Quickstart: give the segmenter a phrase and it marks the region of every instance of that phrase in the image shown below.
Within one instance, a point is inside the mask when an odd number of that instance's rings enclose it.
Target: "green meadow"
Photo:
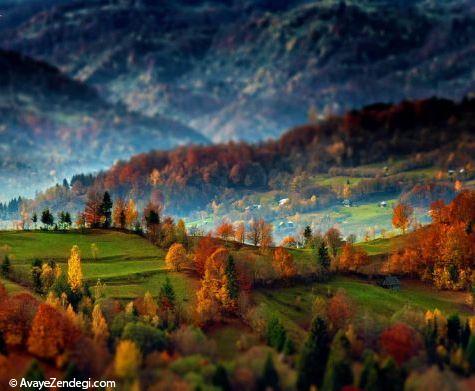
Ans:
[[[99,279],[106,284],[106,295],[121,299],[129,299],[142,295],[147,291],[157,296],[160,287],[168,276],[174,286],[178,297],[186,301],[195,296],[188,287],[196,285],[195,280],[183,273],[175,273],[167,270],[164,259],[167,252],[153,245],[141,236],[112,230],[90,230],[83,232],[78,231],[62,232],[24,231],[8,231],[0,232],[0,248],[9,254],[14,269],[25,274],[29,272],[33,259],[39,259],[46,261],[53,260],[59,264],[63,271],[67,271],[67,263],[72,246],[78,245],[81,252],[83,275],[90,285],[94,285]],[[93,257],[93,244],[97,249],[97,256]]]
[[[305,335],[312,319],[312,307],[317,296],[326,297],[329,293],[333,293],[342,288],[355,306],[355,316],[361,319],[365,317],[374,321],[379,320],[385,322],[389,321],[393,315],[406,306],[424,311],[438,309],[447,315],[457,313],[462,316],[473,315],[473,311],[464,305],[464,294],[459,292],[441,292],[432,287],[413,281],[402,281],[400,291],[384,289],[380,287],[375,283],[357,279],[352,277],[337,276],[325,283],[317,283],[277,289],[261,289],[254,292],[253,298],[267,318],[274,316],[278,317],[297,341],[301,341]]]

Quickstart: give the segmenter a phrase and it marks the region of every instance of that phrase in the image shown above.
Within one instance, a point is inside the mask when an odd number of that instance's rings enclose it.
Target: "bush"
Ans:
[[[167,340],[165,335],[163,331],[157,329],[152,326],[138,322],[136,323],[128,323],[125,327],[122,334],[122,340],[130,340],[136,343],[139,348],[144,355],[148,354],[154,351],[158,351],[163,350],[167,347]]]

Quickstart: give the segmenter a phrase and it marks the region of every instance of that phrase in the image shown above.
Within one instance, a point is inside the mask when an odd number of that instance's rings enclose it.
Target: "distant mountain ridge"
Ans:
[[[33,191],[48,184],[54,183],[78,171],[86,169],[90,171],[107,167],[117,159],[126,158],[137,153],[159,148],[165,149],[186,143],[207,143],[206,138],[187,127],[174,121],[158,116],[152,118],[128,111],[120,104],[113,105],[103,100],[94,89],[80,82],[75,81],[64,75],[56,68],[47,64],[10,51],[0,50],[0,186],[2,190],[0,196],[4,199],[20,194],[31,196]]]
[[[149,115],[164,114],[189,125],[216,141],[239,139],[254,141],[277,136],[290,127],[306,122],[308,110],[315,105],[317,113],[340,112],[380,101],[397,101],[408,98],[419,99],[434,95],[458,99],[475,90],[475,5],[469,0],[427,1],[338,0],[322,1],[205,1],[97,0],[91,1],[77,0],[57,3],[16,24],[10,23],[0,39],[0,46],[11,48],[54,64],[69,75],[97,87],[101,95],[111,102],[121,101],[129,108]]]

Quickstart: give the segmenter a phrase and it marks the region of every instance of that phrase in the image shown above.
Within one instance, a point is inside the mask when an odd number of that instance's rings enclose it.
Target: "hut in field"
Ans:
[[[393,276],[385,276],[379,283],[380,286],[386,289],[396,290],[400,290],[401,285],[400,281],[397,277]]]

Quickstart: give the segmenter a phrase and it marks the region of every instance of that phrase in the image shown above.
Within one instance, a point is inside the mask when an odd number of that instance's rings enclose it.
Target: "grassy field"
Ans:
[[[2,283],[5,287],[8,293],[15,294],[25,292],[29,292],[28,289],[16,283],[3,278],[0,278],[0,283]]]
[[[154,295],[158,294],[159,288],[168,275],[176,290],[178,296],[184,300],[189,300],[194,296],[188,287],[197,284],[195,280],[182,273],[172,273],[166,268],[164,260],[165,252],[138,235],[124,233],[116,231],[96,230],[84,232],[74,231],[65,233],[53,232],[18,232],[8,231],[0,232],[0,248],[7,249],[12,261],[13,268],[24,273],[29,273],[32,261],[37,258],[47,261],[53,260],[60,264],[64,272],[67,270],[67,263],[72,245],[78,245],[81,251],[82,261],[82,267],[85,279],[91,284],[95,284],[99,277],[106,285],[106,294],[112,297],[127,299],[135,297],[149,291]],[[94,259],[91,247],[94,243],[98,250],[97,259]]]
[[[274,290],[259,290],[254,293],[254,300],[261,308],[267,317],[276,316],[280,318],[296,341],[301,341],[311,321],[312,315],[312,306],[317,296],[325,296],[329,291],[334,292],[342,288],[356,305],[355,313],[357,317],[367,316],[371,319],[389,319],[406,305],[423,310],[432,310],[437,308],[447,314],[458,313],[463,316],[474,315],[464,304],[464,294],[457,292],[441,292],[436,289],[415,281],[403,281],[400,292],[384,289],[374,284],[353,278],[339,276],[334,278],[329,283],[317,283],[305,286],[299,286]]]

